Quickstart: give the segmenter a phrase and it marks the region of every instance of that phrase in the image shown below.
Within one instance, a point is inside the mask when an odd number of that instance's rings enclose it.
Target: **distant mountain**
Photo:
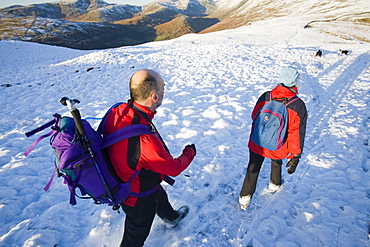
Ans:
[[[319,15],[324,22],[343,21],[358,25],[369,25],[370,15],[370,5],[368,0],[297,0],[288,2],[264,0],[162,0],[153,2],[142,7],[130,5],[109,4],[101,0],[61,0],[57,2],[24,6],[16,5],[0,9],[0,39],[19,40],[42,43],[80,49],[100,49],[139,44],[152,41],[170,39],[189,33],[203,33],[235,28],[258,21],[287,16],[312,15],[312,19],[307,21],[316,22]]]
[[[300,16],[304,16],[304,18],[310,17],[314,20],[319,17],[320,20],[328,22],[334,18],[348,15],[352,15],[354,18],[351,22],[360,23],[356,20],[370,17],[370,0],[300,0],[282,1],[260,0],[232,0],[228,1],[222,0],[215,0],[217,3],[215,9],[208,15],[211,17],[220,19],[220,22],[202,31],[203,33],[216,31],[239,27],[245,25],[262,20],[272,19],[276,18],[289,16],[295,19],[299,19]]]

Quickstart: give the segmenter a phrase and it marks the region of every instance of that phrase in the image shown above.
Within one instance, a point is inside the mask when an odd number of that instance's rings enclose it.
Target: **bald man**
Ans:
[[[196,154],[196,149],[194,144],[188,145],[184,148],[181,155],[177,158],[172,157],[159,134],[156,130],[151,121],[156,113],[156,108],[160,106],[162,102],[164,94],[164,81],[158,72],[146,69],[134,73],[130,80],[130,90],[131,100],[114,108],[108,116],[105,128],[109,135],[110,134],[123,127],[134,124],[143,124],[149,126],[154,130],[154,134],[148,134],[132,137],[119,142],[113,145],[108,148],[109,156],[113,166],[117,174],[122,181],[127,182],[133,175],[136,171],[140,170],[139,175],[135,177],[131,185],[131,191],[138,193],[150,191],[154,189],[154,193],[144,197],[128,197],[122,205],[126,215],[124,232],[122,241],[120,246],[129,247],[143,246],[146,239],[149,234],[152,223],[156,214],[166,222],[169,226],[173,227],[188,214],[189,209],[186,205],[175,211],[169,202],[166,191],[159,184],[168,176],[177,176],[190,165]]]

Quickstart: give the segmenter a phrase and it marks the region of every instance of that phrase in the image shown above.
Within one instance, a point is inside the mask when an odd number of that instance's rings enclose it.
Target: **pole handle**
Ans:
[[[80,101],[76,99],[70,99],[67,97],[63,97],[60,101],[61,104],[68,107],[68,108],[71,113],[75,123],[77,130],[80,135],[84,137],[86,136],[86,132],[84,128],[84,125],[82,121],[80,113],[76,106],[76,103],[80,103]]]

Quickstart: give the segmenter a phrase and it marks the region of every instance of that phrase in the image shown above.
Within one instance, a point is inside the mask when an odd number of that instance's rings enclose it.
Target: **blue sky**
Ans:
[[[56,0],[1,0],[0,3],[0,8],[9,7],[7,6],[16,5],[25,5],[41,3],[54,2],[58,1]],[[129,4],[141,6],[154,1],[156,0],[106,0],[104,1],[108,3],[125,4]]]

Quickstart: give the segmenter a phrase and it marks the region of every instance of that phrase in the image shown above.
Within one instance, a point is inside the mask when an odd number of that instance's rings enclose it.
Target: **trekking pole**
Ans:
[[[118,210],[120,207],[114,200],[113,194],[109,188],[108,184],[100,167],[97,161],[97,159],[93,151],[89,141],[86,135],[86,133],[83,122],[82,121],[80,113],[76,106],[76,103],[80,103],[80,101],[76,99],[71,100],[67,97],[63,97],[60,101],[61,104],[68,107],[68,108],[71,113],[75,123],[78,132],[81,138],[81,140],[85,145],[91,157],[94,161],[95,167],[96,167],[100,177],[107,191],[109,196],[114,204],[113,206],[113,210]]]

